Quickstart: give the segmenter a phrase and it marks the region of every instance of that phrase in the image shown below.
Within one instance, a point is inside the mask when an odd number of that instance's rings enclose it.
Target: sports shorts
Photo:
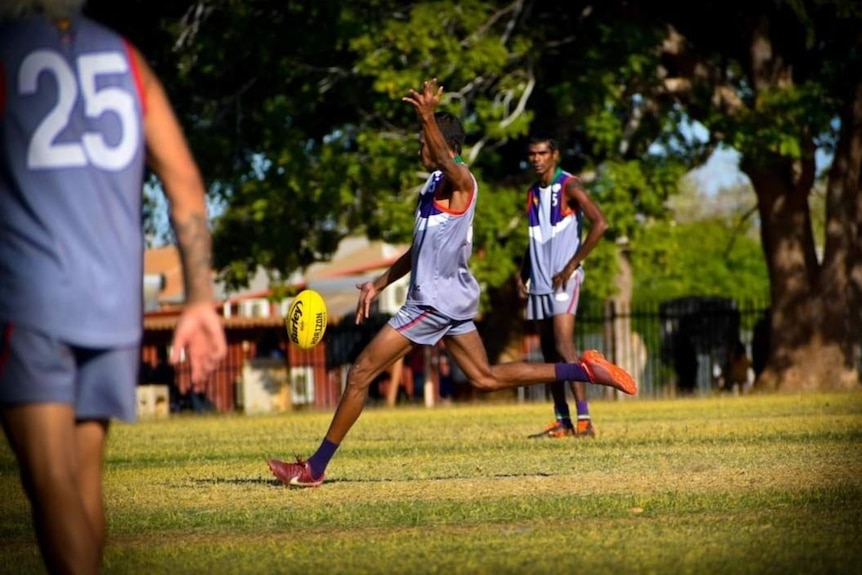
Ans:
[[[446,336],[454,336],[468,333],[477,329],[472,319],[460,320],[453,319],[430,307],[404,304],[394,316],[387,323],[406,338],[415,344],[424,345],[434,345]]]
[[[581,285],[584,279],[583,268],[579,267],[569,279],[565,289],[558,288],[553,294],[528,294],[526,316],[528,320],[541,320],[550,319],[554,316],[566,314],[575,315],[577,311]]]
[[[76,419],[117,419],[131,422],[137,419],[136,385],[140,361],[140,346],[135,346],[101,349],[90,349],[67,344],[54,338],[21,326],[8,323],[0,324],[0,405],[43,403],[62,403],[74,406]]]

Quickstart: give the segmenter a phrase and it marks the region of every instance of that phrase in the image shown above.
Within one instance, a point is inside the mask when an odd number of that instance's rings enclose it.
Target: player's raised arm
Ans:
[[[436,78],[424,82],[421,92],[411,89],[402,100],[414,106],[422,124],[423,152],[423,162],[428,169],[440,169],[451,184],[450,208],[459,211],[466,208],[474,191],[474,182],[469,170],[460,158],[460,149],[454,149],[446,140],[440,130],[435,117],[435,110],[441,100],[444,90],[443,86],[438,86]]]

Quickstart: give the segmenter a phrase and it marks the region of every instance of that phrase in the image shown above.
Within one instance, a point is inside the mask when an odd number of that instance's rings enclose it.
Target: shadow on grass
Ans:
[[[336,478],[323,480],[325,485],[338,484],[371,484],[394,483],[425,483],[432,481],[446,482],[475,480],[476,476],[445,476],[429,477],[422,477],[397,479],[387,478]],[[198,486],[233,485],[264,485],[272,487],[286,487],[281,481],[275,478],[258,477],[254,478],[218,478],[190,479],[189,482]],[[558,474],[541,472],[537,473],[495,474],[482,477],[488,479],[510,479],[534,477],[552,477]]]

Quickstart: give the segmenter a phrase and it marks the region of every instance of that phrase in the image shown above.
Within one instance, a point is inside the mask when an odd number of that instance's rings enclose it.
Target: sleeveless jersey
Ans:
[[[139,342],[142,329],[142,273],[143,267],[142,188],[144,164],[143,101],[140,76],[125,39],[85,17],[77,17],[57,25],[37,16],[0,28],[0,216],[0,321],[20,324],[75,345],[91,347],[125,346]]]
[[[472,319],[478,312],[479,286],[468,265],[472,250],[472,227],[478,192],[478,184],[473,176],[473,193],[469,206],[461,214],[444,209],[433,200],[444,177],[443,171],[436,171],[429,176],[421,191],[415,219],[411,259],[411,281],[406,303],[424,306],[429,306],[455,320]]]
[[[571,206],[565,195],[565,185],[575,176],[559,168],[548,187],[541,187],[537,182],[528,190],[526,210],[529,226],[530,282],[530,293],[537,295],[553,294],[552,279],[555,274],[563,270],[580,246],[582,229],[582,212],[575,206]]]

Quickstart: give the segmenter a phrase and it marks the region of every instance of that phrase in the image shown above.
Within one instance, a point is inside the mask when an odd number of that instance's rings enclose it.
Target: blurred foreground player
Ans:
[[[117,34],[80,15],[81,0],[7,0],[0,4],[0,313],[0,415],[5,435],[18,461],[23,488],[29,498],[38,544],[49,573],[99,573],[106,537],[101,468],[110,419],[133,421],[136,415],[136,386],[142,330],[143,280],[142,189],[146,159],[160,178],[171,205],[171,217],[182,261],[187,301],[174,333],[172,362],[177,362],[182,354],[191,361],[192,380],[203,381],[225,354],[224,332],[213,307],[210,277],[210,240],[202,179],[160,83],[136,49]]]

